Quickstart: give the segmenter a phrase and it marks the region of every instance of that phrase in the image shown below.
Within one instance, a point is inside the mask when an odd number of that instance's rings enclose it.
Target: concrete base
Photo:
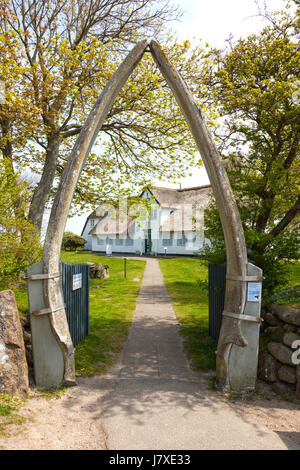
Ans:
[[[232,344],[229,355],[229,378],[230,388],[233,390],[255,390],[256,384],[259,343],[259,337],[260,323],[249,321],[242,321],[241,329],[244,337],[248,341],[248,346],[242,347]],[[261,299],[258,301],[249,301],[247,297],[244,314],[256,317],[260,317],[261,307]],[[262,276],[262,270],[256,266],[248,262],[247,269],[247,275],[252,276]]]
[[[63,383],[64,371],[64,360],[62,351],[53,333],[48,315],[34,316],[32,312],[45,308],[43,292],[43,280],[28,280],[28,294],[32,340],[33,353],[34,371],[35,382],[37,386],[46,388],[53,387],[59,387]],[[28,275],[43,273],[43,267],[42,260],[29,268],[27,272]]]

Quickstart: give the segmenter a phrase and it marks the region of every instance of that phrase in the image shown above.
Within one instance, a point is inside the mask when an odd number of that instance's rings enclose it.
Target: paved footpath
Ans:
[[[117,366],[104,376],[95,380],[95,387],[107,390],[98,401],[101,412],[101,424],[106,436],[106,448],[111,449],[149,449],[153,450],[182,449],[286,449],[286,446],[277,434],[258,424],[235,410],[214,392],[209,390],[207,381],[191,370],[183,352],[179,328],[162,276],[157,259],[148,259],[132,325],[129,336]]]

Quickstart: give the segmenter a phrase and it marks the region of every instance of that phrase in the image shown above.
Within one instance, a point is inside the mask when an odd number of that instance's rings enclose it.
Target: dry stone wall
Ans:
[[[300,401],[300,309],[293,308],[288,306],[274,304],[264,308],[262,314],[264,321],[261,331],[260,340],[260,347],[258,373],[259,378],[271,384],[273,391],[281,395],[291,396]]]

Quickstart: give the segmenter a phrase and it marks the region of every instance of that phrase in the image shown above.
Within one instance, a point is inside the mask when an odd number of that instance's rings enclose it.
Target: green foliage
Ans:
[[[86,240],[82,237],[71,232],[65,232],[63,238],[62,245],[62,249],[65,250],[69,250],[73,251],[77,249],[78,248],[83,248],[86,242]]]
[[[222,117],[222,126],[216,130],[218,143],[242,219],[247,246],[251,253],[250,258],[265,271],[264,292],[269,295],[289,282],[290,263],[300,257],[300,236],[299,219],[300,207],[299,182],[300,154],[299,150],[300,132],[300,103],[298,98],[300,66],[300,53],[299,46],[295,40],[295,22],[288,11],[274,15],[271,23],[258,35],[253,35],[230,44],[229,49],[224,51],[211,50],[211,57],[215,65],[212,69],[206,68],[203,78],[206,85],[211,85],[210,99]],[[221,224],[213,201],[205,214],[206,235],[212,243],[202,249],[200,255],[212,263],[222,263],[226,261],[226,254]]]
[[[28,0],[22,4],[17,0],[7,2],[0,0],[0,75],[6,86],[6,106],[0,107],[0,125],[2,132],[0,139],[0,151],[9,152],[13,162],[40,174],[46,164],[48,177],[39,180],[34,197],[36,204],[30,215],[35,222],[41,219],[41,210],[55,193],[59,179],[68,160],[68,156],[87,116],[98,96],[134,43],[145,37],[164,37],[165,49],[171,60],[192,88],[199,89],[199,70],[205,61],[206,51],[197,44],[193,47],[188,40],[179,45],[164,29],[167,21],[176,16],[176,12],[168,0],[135,1],[101,1],[65,0],[63,8],[60,0],[49,2],[37,0],[33,11]],[[185,120],[169,88],[157,68],[150,54],[146,54],[116,98],[113,108],[108,114],[99,134],[97,144],[85,164],[72,201],[73,209],[86,208],[88,202],[94,209],[101,199],[114,198],[126,191],[138,193],[143,186],[158,178],[168,178],[172,181],[186,174],[190,164],[201,165],[201,160]],[[205,94],[203,90],[202,108],[210,120],[214,118],[205,103]],[[36,216],[36,206],[39,210]]]
[[[41,253],[41,249],[39,241],[39,234],[34,226],[26,220],[25,216],[27,208],[27,203],[30,193],[28,186],[8,170],[3,161],[0,161],[0,281],[10,282],[17,279],[21,272],[25,270],[28,266],[37,261]]]

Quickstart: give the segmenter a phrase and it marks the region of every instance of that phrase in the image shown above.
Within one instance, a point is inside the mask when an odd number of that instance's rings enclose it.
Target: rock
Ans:
[[[271,383],[277,381],[277,375],[278,363],[272,355],[266,352],[259,354],[258,369],[258,374],[259,378],[269,383]]]
[[[26,395],[28,391],[28,367],[26,359],[25,348],[23,337],[23,332],[14,294],[11,290],[0,291],[0,393],[6,393],[10,395]]]
[[[276,382],[271,385],[274,392],[280,395],[290,395],[293,390],[289,384],[281,382]]]
[[[20,321],[23,328],[24,329],[30,329],[30,321],[28,317],[27,316],[25,317],[20,317]]]
[[[292,348],[293,343],[296,341],[300,341],[300,336],[292,332],[289,332],[285,334],[283,338],[283,343],[289,347]]]
[[[282,344],[274,342],[270,342],[267,347],[269,352],[273,355],[272,356],[280,362],[289,365],[293,366],[294,365],[292,359],[293,350]]]
[[[297,327],[294,325],[288,324],[284,324],[284,327],[283,327],[285,331],[290,332],[295,332],[297,331]]]
[[[33,367],[33,359],[32,346],[28,345],[26,348],[26,357],[28,365],[28,367]]]
[[[280,325],[280,321],[270,312],[268,311],[264,313],[263,318],[266,323],[271,326],[278,326]]]
[[[103,265],[99,263],[91,264],[92,263],[87,263],[90,267],[90,277],[91,279],[98,278],[102,279],[103,278],[108,278],[109,276],[109,266],[107,265]]]
[[[292,325],[300,326],[300,309],[292,308],[294,307],[290,307],[283,305],[279,305],[273,304],[269,306],[269,307],[272,313],[278,317],[281,320],[287,323],[294,324]]]
[[[284,365],[285,366],[281,366],[278,370],[278,378],[283,381],[291,384],[295,384],[296,382],[296,369],[297,368]]]
[[[296,371],[296,378],[297,382],[296,389],[296,397],[299,401],[300,399],[300,363],[298,366],[297,364]]]
[[[265,329],[265,334],[268,334],[271,338],[272,340],[276,341],[280,341],[282,337],[282,328],[279,326],[272,326]]]
[[[31,334],[27,331],[23,329],[23,336],[25,345],[28,345],[32,343],[32,341]]]

